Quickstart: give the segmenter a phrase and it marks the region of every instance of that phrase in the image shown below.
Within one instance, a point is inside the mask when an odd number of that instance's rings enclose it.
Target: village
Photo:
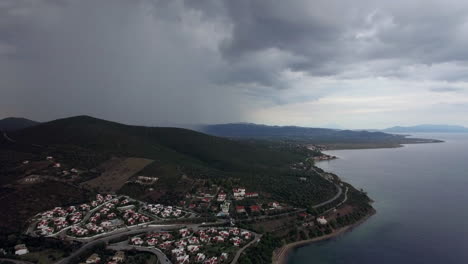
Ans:
[[[323,216],[315,218],[305,212],[305,209],[295,208],[283,202],[281,203],[272,199],[266,194],[237,185],[230,188],[223,184],[214,184],[198,178],[182,199],[173,201],[172,204],[165,204],[141,201],[124,194],[108,193],[97,193],[94,198],[88,202],[64,207],[57,207],[37,214],[29,220],[29,226],[24,234],[34,237],[47,237],[70,241],[76,241],[86,244],[102,240],[106,242],[108,253],[91,252],[86,256],[80,256],[82,263],[106,263],[111,264],[124,263],[126,251],[133,250],[152,253],[162,263],[234,263],[243,250],[260,240],[261,236],[254,231],[237,227],[242,223],[254,223],[262,220],[275,221],[284,217],[297,217],[299,230],[307,230],[315,225],[326,226],[328,222]],[[49,167],[44,167],[44,174],[54,172],[61,177],[76,177],[82,172],[74,168],[65,170],[66,165],[60,164],[54,157],[45,157]],[[137,175],[132,182],[152,190],[159,178]],[[29,254],[27,244],[18,244],[15,248],[15,254],[21,256]],[[297,163],[295,168],[308,169],[309,163]],[[111,241],[117,236],[121,238],[119,242]],[[299,181],[307,181],[307,178],[300,177]],[[27,166],[30,161],[24,161],[22,165]]]

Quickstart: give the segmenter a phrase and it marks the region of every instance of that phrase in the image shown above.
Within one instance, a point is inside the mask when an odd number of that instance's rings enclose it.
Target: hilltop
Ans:
[[[38,122],[24,118],[10,117],[8,117],[0,120],[0,131],[11,131],[18,130],[33,126],[39,124],[39,122]]]

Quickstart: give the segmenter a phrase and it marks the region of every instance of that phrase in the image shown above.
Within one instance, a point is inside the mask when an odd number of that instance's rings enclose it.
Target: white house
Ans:
[[[29,253],[29,252],[25,244],[19,244],[14,247],[15,250],[15,254],[18,255],[23,255]]]

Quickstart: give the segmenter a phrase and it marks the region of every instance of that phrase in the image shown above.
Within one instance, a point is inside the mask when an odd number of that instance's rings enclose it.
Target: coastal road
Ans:
[[[335,186],[337,190],[337,194],[335,196],[328,200],[313,206],[311,206],[315,209],[321,207],[334,201],[340,197],[342,193],[342,188],[337,184],[335,184]]]

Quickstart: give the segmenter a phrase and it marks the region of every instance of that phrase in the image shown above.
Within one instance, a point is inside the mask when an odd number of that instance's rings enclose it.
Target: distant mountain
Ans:
[[[401,126],[397,126],[389,128],[382,130],[382,131],[390,133],[415,133],[419,132],[432,133],[468,133],[468,128],[462,126],[450,125],[440,125],[424,124],[426,125],[406,126],[407,127]]]
[[[11,131],[18,130],[37,125],[39,122],[34,121],[24,118],[8,117],[10,118],[5,118],[0,120],[0,130],[7,131]]]
[[[342,144],[350,145],[348,147],[357,147],[357,145],[372,147],[398,146],[399,144],[410,143],[436,142],[433,140],[415,139],[400,135],[396,135],[380,132],[359,131],[319,128],[314,128],[291,126],[272,126],[247,123],[235,123],[233,124],[227,124],[207,125],[202,127],[200,131],[208,134],[222,137],[235,138],[262,139],[279,139],[300,141],[305,143],[320,144],[335,145],[334,147],[342,146],[347,147]]]

